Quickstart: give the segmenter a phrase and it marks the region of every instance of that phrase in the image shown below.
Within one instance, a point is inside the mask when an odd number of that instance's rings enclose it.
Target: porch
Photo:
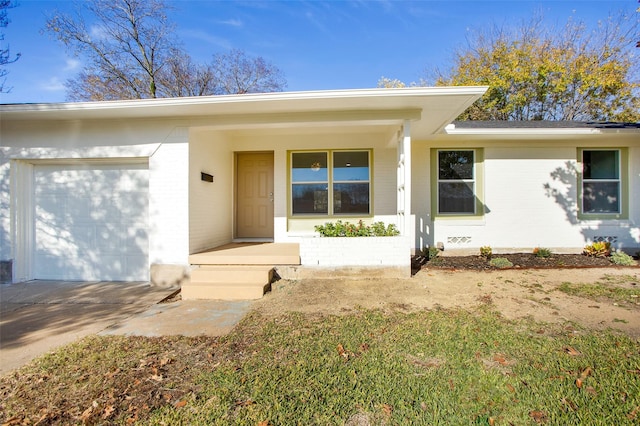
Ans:
[[[239,300],[244,299],[259,299],[269,290],[277,266],[295,266],[300,264],[299,243],[231,243],[188,256],[191,267],[191,279],[182,285],[181,293],[184,300],[205,299]]]

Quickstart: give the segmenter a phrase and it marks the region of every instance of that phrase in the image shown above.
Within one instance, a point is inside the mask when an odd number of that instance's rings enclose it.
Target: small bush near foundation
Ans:
[[[439,255],[440,251],[437,247],[426,247],[423,251],[424,255],[428,261],[436,258]]]
[[[480,256],[488,260],[491,259],[492,255],[492,248],[489,246],[482,246],[484,247],[480,247]]]
[[[609,242],[599,241],[601,242],[595,242],[586,246],[583,250],[583,254],[587,256],[596,257],[608,257],[611,253],[611,246]]]
[[[508,268],[513,266],[513,263],[511,262],[506,258],[501,257],[497,257],[490,260],[489,263],[491,266],[499,268]]]
[[[545,248],[538,247],[534,248],[533,253],[536,257],[543,258],[549,258],[552,254],[550,249],[546,248]]]
[[[334,223],[328,222],[323,225],[317,225],[313,228],[322,236],[327,237],[357,237],[380,236],[394,236],[399,235],[399,232],[395,225],[392,224],[386,225],[382,222],[375,222],[369,226],[364,224],[362,220],[355,224],[338,220]]]
[[[624,252],[620,251],[614,251],[616,252],[612,253],[610,259],[614,264],[622,266],[632,266],[636,264],[636,263],[632,256],[629,255]]]

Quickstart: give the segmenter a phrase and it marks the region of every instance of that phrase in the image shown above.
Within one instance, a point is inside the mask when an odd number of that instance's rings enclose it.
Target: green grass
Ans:
[[[618,303],[622,302],[635,304],[640,302],[640,288],[634,287],[622,287],[614,284],[621,284],[625,282],[625,277],[616,277],[606,276],[601,279],[605,282],[597,283],[579,283],[563,282],[557,289],[569,295],[582,297],[598,301],[603,299],[607,299]]]
[[[542,412],[551,424],[629,424],[629,417],[640,404],[640,345],[626,337],[604,334],[577,335],[550,329],[542,335],[532,333],[528,327],[515,326],[487,310],[475,313],[441,311],[387,315],[374,311],[362,312],[356,315],[310,319],[301,315],[291,315],[275,320],[253,316],[227,340],[228,356],[214,372],[202,376],[202,392],[187,403],[188,409],[166,408],[154,414],[151,423],[192,423],[256,425],[267,421],[271,424],[344,424],[357,416],[366,417],[373,424],[469,424],[493,419],[500,424],[532,424],[531,412]],[[575,382],[588,367],[592,370],[579,388]],[[572,356],[567,347],[581,353]]]
[[[622,335],[523,321],[506,321],[487,304],[475,311],[432,310],[409,313],[362,310],[343,316],[291,314],[268,318],[252,312],[230,335],[223,338],[160,338],[92,337],[43,357],[33,365],[0,380],[0,423],[14,417],[36,421],[42,416],[43,407],[59,407],[48,419],[53,424],[81,423],[83,411],[90,423],[123,423],[132,420],[145,424],[277,425],[302,424],[325,425],[394,424],[535,424],[537,418],[551,424],[625,425],[640,422],[640,341]],[[74,414],[63,418],[62,407]]]

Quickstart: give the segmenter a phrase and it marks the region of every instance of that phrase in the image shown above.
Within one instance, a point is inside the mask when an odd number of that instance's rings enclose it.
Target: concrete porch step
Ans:
[[[279,243],[253,244],[233,243],[200,253],[193,254],[189,256],[189,263],[193,265],[249,265],[300,265],[299,243]]]
[[[270,283],[273,276],[273,267],[262,265],[202,265],[191,270],[191,282],[204,283],[219,283],[223,284],[240,283]]]
[[[182,285],[181,293],[183,300],[194,300],[198,299],[237,300],[260,299],[269,288],[273,277],[273,267],[269,266],[243,265],[203,265],[192,269],[190,280]]]
[[[247,283],[223,284],[217,283],[213,284],[209,283],[189,283],[181,287],[182,300],[254,300],[262,298],[265,293],[270,287],[270,283],[264,284]]]

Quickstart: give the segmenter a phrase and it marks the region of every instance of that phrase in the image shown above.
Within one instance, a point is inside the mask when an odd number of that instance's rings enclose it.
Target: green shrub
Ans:
[[[587,256],[596,257],[608,257],[611,253],[611,246],[609,242],[599,241],[601,242],[595,242],[591,244],[586,246],[583,250],[583,254]]]
[[[537,247],[533,249],[533,254],[537,257],[544,258],[550,258],[552,253],[550,249],[546,248]]]
[[[480,256],[488,260],[491,259],[492,255],[492,248],[489,246],[484,246],[480,247]]]
[[[362,220],[355,224],[339,220],[334,223],[328,222],[323,225],[317,225],[313,228],[322,236],[327,237],[343,237],[394,236],[399,235],[399,232],[395,225],[392,224],[386,225],[382,222],[376,222],[369,226],[365,225]]]
[[[436,258],[439,254],[440,250],[436,247],[426,247],[423,251],[424,255],[428,261]]]
[[[631,266],[636,265],[636,263],[632,256],[629,255],[624,252],[620,251],[616,251],[611,254],[611,258],[610,259],[614,264],[624,266]]]
[[[490,260],[489,263],[491,266],[499,268],[508,268],[513,266],[513,263],[506,258],[501,257],[497,257]]]

